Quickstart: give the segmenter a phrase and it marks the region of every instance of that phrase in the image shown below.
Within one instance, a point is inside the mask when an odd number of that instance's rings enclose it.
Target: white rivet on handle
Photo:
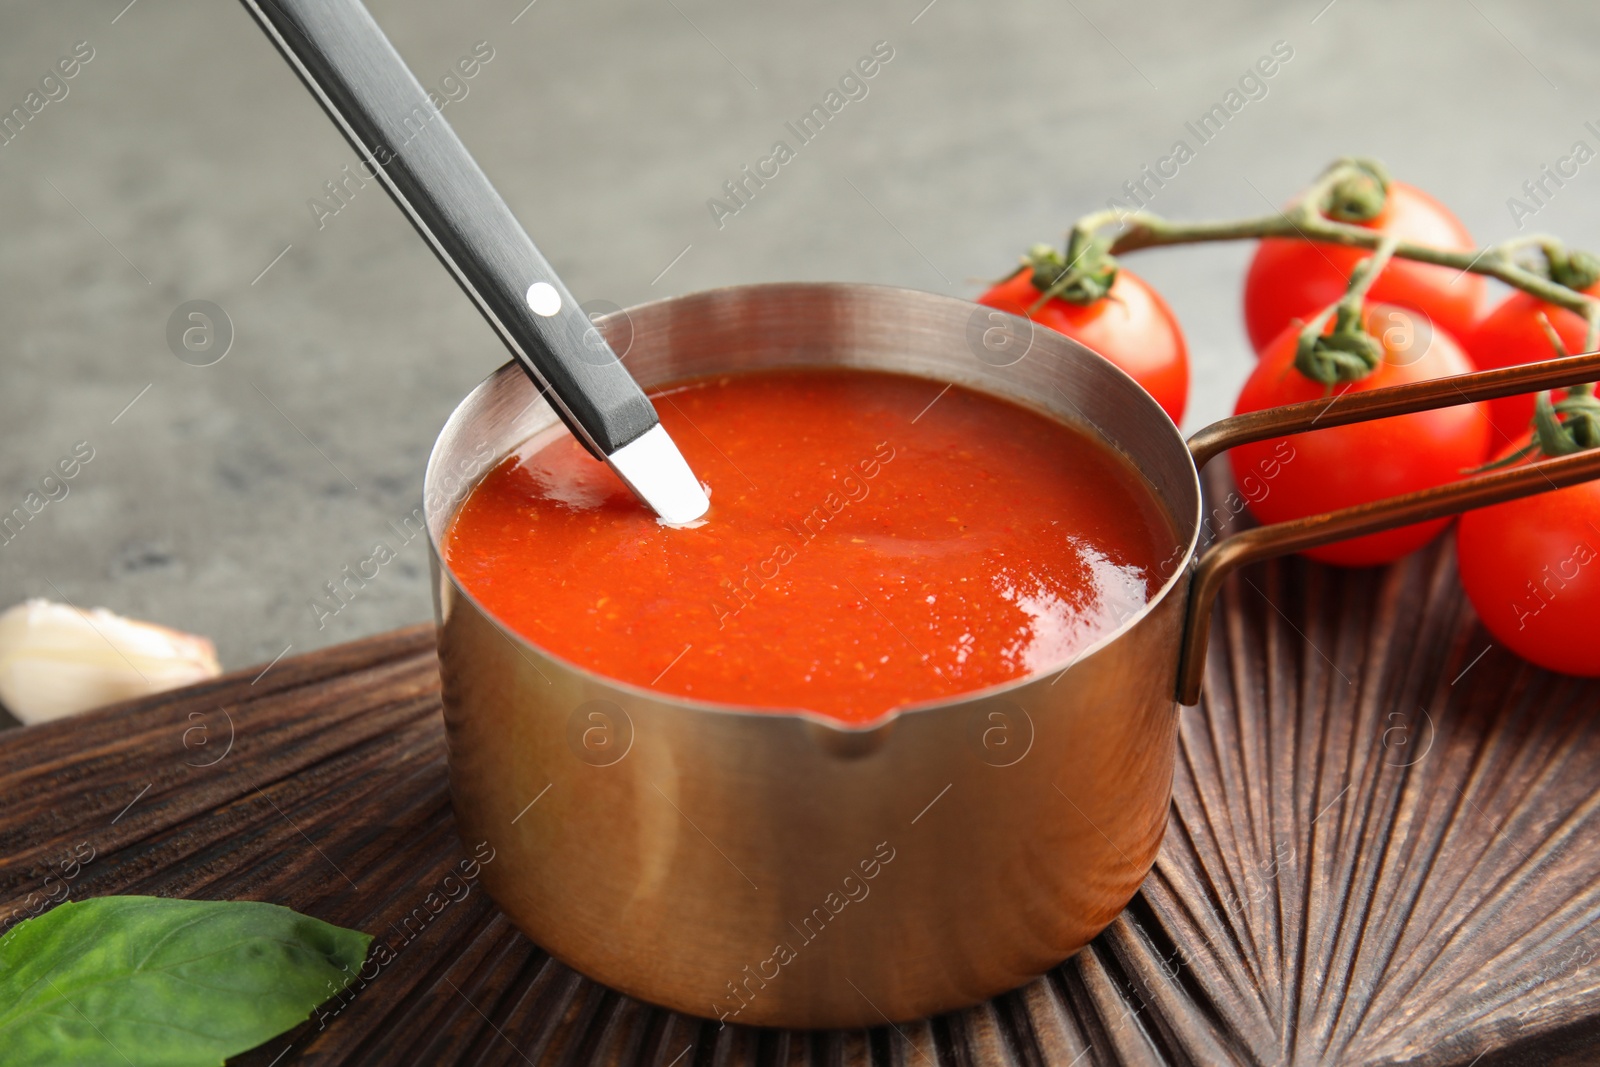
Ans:
[[[529,286],[526,295],[527,304],[534,313],[542,317],[552,317],[561,310],[561,298],[559,293],[549,282],[539,281]]]

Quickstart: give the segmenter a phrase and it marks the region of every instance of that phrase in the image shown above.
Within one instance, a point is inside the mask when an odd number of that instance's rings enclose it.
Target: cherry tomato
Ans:
[[[1581,316],[1546,303],[1529,294],[1520,291],[1512,294],[1489,313],[1463,341],[1467,353],[1478,369],[1487,370],[1557,358],[1557,354],[1537,316],[1543,311],[1569,352],[1583,352],[1587,326]],[[1534,411],[1534,393],[1488,401],[1497,447],[1522,436],[1529,430]],[[1588,295],[1600,297],[1600,282],[1583,291]]]
[[[1557,672],[1590,677],[1600,676],[1600,536],[1600,480],[1472,511],[1461,516],[1457,534],[1458,569],[1462,583],[1480,618],[1494,638],[1530,662]],[[1526,444],[1530,435],[1524,434],[1506,453]]]
[[[978,303],[1026,317],[1077,340],[1123,370],[1144,387],[1176,423],[1181,422],[1188,394],[1189,368],[1186,343],[1173,312],[1155,290],[1129,270],[1120,267],[1107,297],[1086,306],[1055,297],[1030,315],[1028,310],[1042,295],[1032,282],[1032,271],[1027,268],[996,285],[978,299]]]
[[[1258,521],[1273,524],[1456,481],[1465,471],[1483,464],[1490,447],[1490,425],[1482,404],[1475,403],[1330,428],[1236,447],[1229,453],[1236,480]],[[1403,330],[1395,323],[1417,317],[1415,312],[1379,305],[1366,309],[1367,330],[1383,344],[1386,360],[1365,379],[1335,386],[1333,392],[1362,391],[1468,372],[1473,368],[1456,343],[1441,331]],[[1300,373],[1294,366],[1299,327],[1291,324],[1266,348],[1238,398],[1235,412],[1242,413],[1328,396],[1327,388]],[[1432,540],[1450,520],[1436,520],[1308,550],[1306,556],[1339,565],[1362,566],[1391,562]]]
[[[1352,268],[1372,253],[1367,250],[1294,239],[1268,239],[1261,241],[1247,273],[1244,298],[1244,315],[1252,346],[1260,354],[1292,320],[1306,321],[1344,295]],[[1422,311],[1438,326],[1460,339],[1474,326],[1487,287],[1484,277],[1451,268],[1394,258],[1369,290],[1370,299]],[[1360,225],[1445,250],[1473,252],[1476,244],[1458,219],[1430,195],[1405,183],[1390,181],[1383,210],[1377,217]]]

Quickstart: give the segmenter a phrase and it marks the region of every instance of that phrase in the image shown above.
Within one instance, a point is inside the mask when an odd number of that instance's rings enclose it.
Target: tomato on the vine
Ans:
[[[1249,502],[1250,511],[1263,523],[1287,521],[1452,482],[1484,462],[1490,447],[1490,427],[1483,405],[1475,403],[1323,429],[1235,447],[1229,454],[1237,483],[1258,485]],[[1368,305],[1364,315],[1367,330],[1383,346],[1384,360],[1363,379],[1333,386],[1333,393],[1369,390],[1469,372],[1473,369],[1456,343],[1443,332],[1397,326],[1416,314],[1403,309]],[[1267,346],[1237,400],[1236,414],[1329,396],[1328,388],[1304,375],[1294,366],[1300,327],[1292,324]],[[1306,556],[1333,564],[1363,566],[1391,562],[1432,540],[1449,521],[1434,520],[1307,550]],[[1266,469],[1276,472],[1269,480],[1259,476]],[[1279,451],[1285,441],[1292,452]]]
[[[1462,341],[1468,355],[1479,370],[1489,370],[1557,358],[1558,354],[1539,320],[1540,313],[1544,314],[1569,352],[1583,352],[1587,326],[1581,316],[1542,301],[1526,292],[1514,292],[1492,310]],[[1521,437],[1528,431],[1534,414],[1535,392],[1490,400],[1488,405],[1495,432],[1496,447]],[[1600,297],[1600,281],[1581,291],[1590,296]]]
[[[1524,658],[1547,669],[1580,676],[1600,676],[1600,496],[1600,481],[1589,482],[1469,512],[1461,516],[1457,534],[1458,568],[1463,587],[1486,628],[1494,638]],[[1527,444],[1529,435],[1524,434],[1505,454]]]
[[[1026,267],[977,298],[980,304],[1026,317],[1079,341],[1130,375],[1157,401],[1175,423],[1181,422],[1188,396],[1189,368],[1186,344],[1176,318],[1159,293],[1126,268],[1119,268],[1107,296],[1085,306],[1055,296],[1036,311],[1029,311],[1042,295],[1033,283],[1031,268]]]
[[[1352,268],[1373,253],[1368,250],[1297,239],[1271,238],[1260,242],[1247,274],[1244,297],[1244,313],[1251,344],[1259,354],[1291,321],[1307,321],[1344,295]],[[1388,264],[1368,293],[1369,299],[1420,311],[1459,340],[1476,322],[1487,286],[1484,277],[1447,267],[1397,258]],[[1462,223],[1437,200],[1416,187],[1390,180],[1382,209],[1374,219],[1354,224],[1448,251],[1474,251],[1475,245]]]

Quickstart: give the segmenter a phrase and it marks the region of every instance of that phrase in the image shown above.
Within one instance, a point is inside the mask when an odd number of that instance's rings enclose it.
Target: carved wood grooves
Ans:
[[[1037,982],[973,1009],[894,1028],[828,1034],[724,1029],[627,1000],[570,972],[514,931],[478,888],[434,915],[322,1030],[314,1022],[237,1060],[251,1065],[405,1063],[731,1065],[1412,1064],[1571,1064],[1600,1062],[1600,975],[1588,927],[1600,902],[1600,686],[1533,670],[1489,642],[1458,591],[1447,541],[1388,571],[1342,572],[1292,560],[1248,569],[1230,581],[1218,610],[1203,707],[1184,710],[1171,824],[1161,859],[1135,904],[1086,951]],[[400,942],[403,921],[468,853],[456,839],[448,801],[431,628],[419,627],[279,663],[252,685],[256,672],[65,722],[0,734],[0,915],[38,905],[56,860],[87,841],[97,854],[67,885],[74,898],[117,892],[271,900]]]

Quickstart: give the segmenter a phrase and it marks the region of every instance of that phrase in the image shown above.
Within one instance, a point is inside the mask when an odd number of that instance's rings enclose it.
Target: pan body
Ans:
[[[503,627],[462,589],[437,549],[451,515],[482,472],[557,418],[510,363],[469,394],[444,427],[430,461],[426,487],[453,805],[464,842],[483,856],[482,883],[507,915],[536,943],[581,972],[639,999],[727,1022],[793,1027],[857,1027],[915,1018],[977,1002],[1033,979],[1079,949],[1121,912],[1153,864],[1167,821],[1175,748],[1177,655],[1200,512],[1198,478],[1177,428],[1131,379],[1078,343],[1013,317],[952,298],[882,287],[825,284],[745,286],[670,299],[615,314],[600,326],[645,387],[715,373],[795,366],[845,366],[897,372],[973,387],[1085,427],[1133,462],[1173,520],[1174,541],[1162,588],[1143,610],[1074,661],[1008,685],[905,710],[871,729],[845,729],[813,714],[752,711],[676,698],[607,679],[549,654]]]

